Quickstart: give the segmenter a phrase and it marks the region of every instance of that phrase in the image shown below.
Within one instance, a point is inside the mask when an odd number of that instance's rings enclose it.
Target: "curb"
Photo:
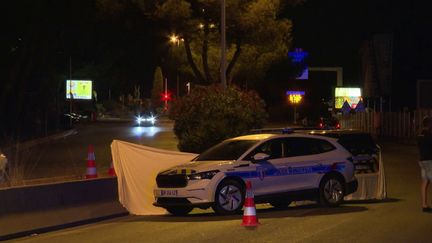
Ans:
[[[129,214],[118,201],[117,178],[110,178],[112,177],[89,180],[83,180],[48,184],[33,186],[27,186],[4,189],[0,190],[0,235],[0,240],[4,240],[26,236],[91,223],[116,217],[124,216]]]
[[[129,215],[128,211],[123,213],[119,213],[100,217],[89,219],[77,221],[69,223],[52,226],[25,231],[10,234],[6,235],[0,236],[0,241],[4,241],[13,239],[40,234],[63,229],[73,227],[89,224],[98,222],[110,219],[127,216]]]

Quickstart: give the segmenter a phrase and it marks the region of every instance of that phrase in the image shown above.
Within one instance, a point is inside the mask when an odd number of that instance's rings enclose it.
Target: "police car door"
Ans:
[[[287,191],[295,191],[314,188],[316,187],[316,183],[321,175],[320,169],[325,162],[320,157],[320,151],[315,140],[315,139],[303,137],[291,137],[289,138],[285,138],[283,142],[284,152],[285,157],[280,169]]]
[[[267,141],[257,147],[254,151],[249,154],[247,158],[252,161],[251,165],[254,175],[250,179],[252,182],[253,190],[256,195],[262,195],[280,192],[283,191],[284,186],[283,183],[283,179],[280,175],[280,164],[284,162],[283,154],[282,139],[274,139]],[[270,156],[268,159],[257,161],[253,161],[253,156],[258,153],[264,153]]]

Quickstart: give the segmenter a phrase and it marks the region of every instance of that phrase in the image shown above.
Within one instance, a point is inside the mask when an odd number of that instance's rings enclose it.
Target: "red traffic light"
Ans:
[[[171,94],[171,93],[167,91],[168,92],[165,92],[161,93],[161,100],[164,101],[168,101],[172,99]]]

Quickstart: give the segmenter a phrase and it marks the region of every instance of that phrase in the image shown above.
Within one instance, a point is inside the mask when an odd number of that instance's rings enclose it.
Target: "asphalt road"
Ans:
[[[276,210],[266,205],[258,205],[257,216],[262,225],[254,229],[248,229],[241,226],[242,216],[217,216],[210,210],[195,210],[188,217],[160,216],[129,216],[112,220],[14,240],[20,242],[432,242],[432,214],[422,213],[419,201],[419,171],[417,163],[417,151],[415,146],[383,141],[382,145],[387,182],[388,200],[380,202],[351,202],[337,208],[322,208],[316,205],[293,206],[285,210]]]
[[[110,145],[114,139],[171,150],[177,150],[177,140],[172,130],[173,123],[169,121],[162,121],[155,126],[147,127],[139,127],[134,125],[133,122],[99,122],[76,126],[77,134],[58,139],[45,143],[39,145],[27,150],[23,150],[20,156],[22,166],[22,173],[25,179],[34,179],[60,177],[77,177],[85,175],[87,160],[88,146],[93,144],[96,160],[97,171],[99,176],[106,176],[109,167],[112,161]]]

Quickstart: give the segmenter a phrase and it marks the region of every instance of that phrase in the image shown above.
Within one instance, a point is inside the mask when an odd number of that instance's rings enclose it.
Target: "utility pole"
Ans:
[[[72,60],[70,55],[69,58],[69,81],[70,101],[70,110],[69,114],[70,120],[70,127],[72,127],[72,117],[73,103],[72,105],[73,100],[72,85]]]
[[[164,109],[165,111],[168,110],[168,97],[167,82],[167,78],[165,78],[164,97]]]
[[[221,0],[221,66],[221,71],[220,69],[221,75],[221,84],[224,89],[227,87],[226,78],[226,34],[225,9],[225,0]]]
[[[177,78],[176,76],[177,80],[177,93],[176,91],[177,95],[177,98],[181,97],[180,96],[180,90],[179,92],[180,87],[179,83],[179,79],[178,70],[177,72]]]
[[[191,95],[190,94],[191,83],[189,82],[188,81],[186,85],[187,87],[187,95]]]

